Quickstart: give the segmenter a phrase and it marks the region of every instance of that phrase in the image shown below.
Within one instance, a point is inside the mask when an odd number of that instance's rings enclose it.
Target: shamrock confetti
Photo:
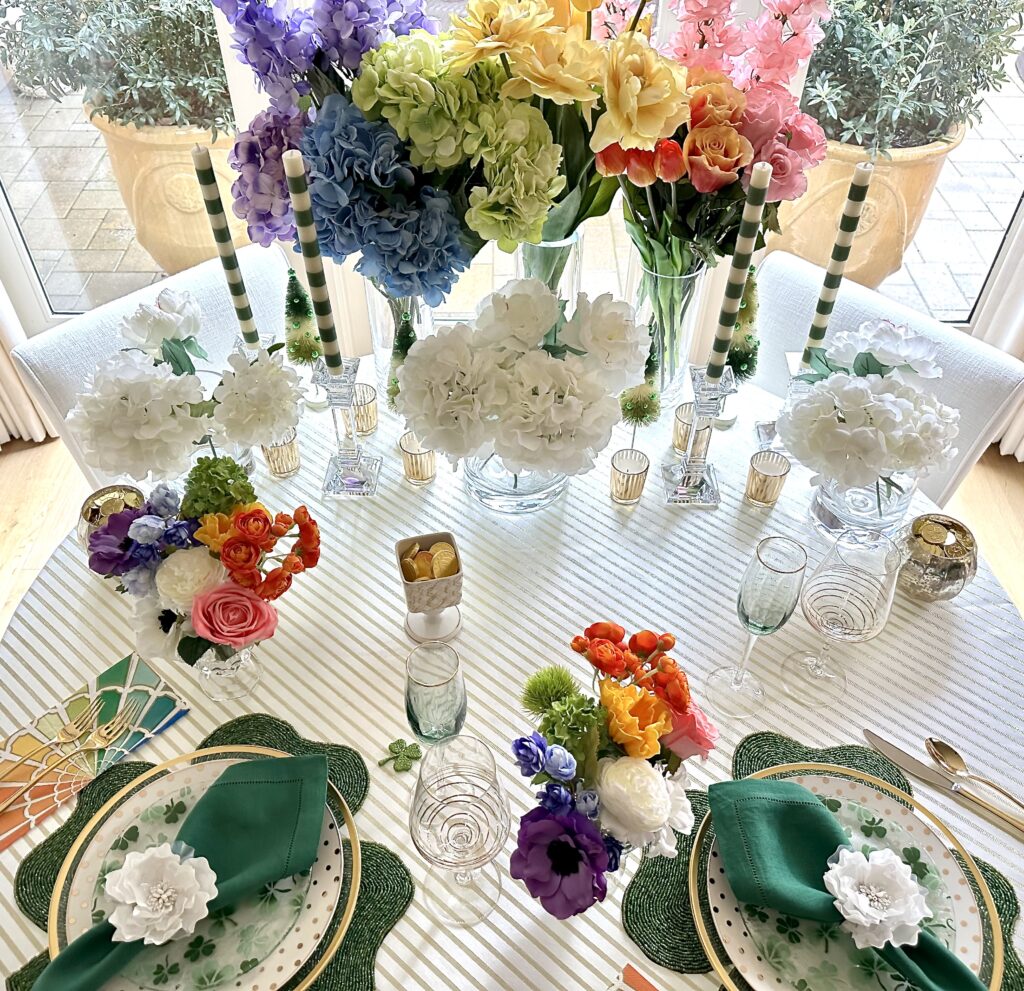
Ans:
[[[389,744],[388,750],[390,755],[378,762],[379,766],[383,766],[390,762],[394,761],[394,771],[399,772],[405,772],[410,770],[414,761],[422,758],[422,751],[416,743],[408,744],[402,739],[398,739]]]

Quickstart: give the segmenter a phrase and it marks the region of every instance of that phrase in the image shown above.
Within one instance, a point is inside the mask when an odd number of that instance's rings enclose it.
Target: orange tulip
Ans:
[[[605,177],[612,177],[620,175],[626,171],[627,163],[627,153],[619,144],[613,143],[595,155],[595,167],[599,174]]]

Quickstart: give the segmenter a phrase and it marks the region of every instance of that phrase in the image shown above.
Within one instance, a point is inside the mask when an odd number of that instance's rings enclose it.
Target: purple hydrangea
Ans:
[[[574,810],[574,802],[572,793],[565,785],[555,782],[548,782],[536,795],[541,807],[551,813],[558,815],[565,815]]]
[[[511,750],[520,771],[525,777],[532,777],[543,770],[544,760],[547,747],[547,740],[539,733],[535,731],[529,735],[518,738],[512,744]]]
[[[422,0],[314,0],[311,14],[318,30],[320,43],[325,56],[335,65],[353,74],[358,70],[363,54],[393,37],[407,34],[416,29],[422,29],[436,35],[438,24],[426,15]]]
[[[605,874],[608,868],[608,854],[600,831],[589,819],[577,812],[561,815],[553,814],[542,808],[537,808],[521,817],[517,848],[511,857],[510,872],[512,877],[525,883],[531,896],[539,899],[545,911],[557,918],[564,919],[583,913],[596,902],[604,900],[607,890]]]
[[[397,36],[409,34],[414,30],[424,30],[431,34],[437,34],[439,29],[438,22],[425,13],[423,0],[388,0],[386,18],[386,24],[391,34]]]
[[[268,111],[257,114],[246,131],[240,132],[228,157],[229,165],[241,174],[231,187],[234,215],[246,221],[249,239],[267,248],[276,240],[294,241],[296,232],[282,159],[283,152],[300,147],[306,116]]]

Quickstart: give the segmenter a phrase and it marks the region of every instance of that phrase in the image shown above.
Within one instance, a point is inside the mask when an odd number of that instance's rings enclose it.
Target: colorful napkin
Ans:
[[[326,802],[327,760],[320,754],[298,757],[245,761],[228,768],[195,805],[178,832],[176,839],[195,849],[196,855],[206,858],[215,873],[218,893],[208,906],[211,912],[257,891],[265,884],[310,868],[316,858]],[[112,942],[114,928],[105,921],[81,935],[51,962],[34,985],[33,991],[95,991],[135,957],[144,947],[143,942]]]
[[[713,784],[707,792],[720,853],[730,886],[740,902],[764,906],[804,919],[836,924],[844,921],[822,881],[830,856],[850,842],[838,821],[811,792],[794,782],[749,779]],[[887,946],[877,952],[894,969],[922,991],[984,991],[984,984],[934,936],[922,929],[915,946]]]
[[[0,799],[23,785],[42,770],[56,753],[71,753],[79,744],[63,746],[53,744],[33,758],[15,766],[20,758],[53,741],[61,729],[98,700],[101,704],[92,725],[97,726],[109,721],[122,706],[120,699],[144,702],[143,711],[135,722],[137,730],[111,747],[81,754],[56,771],[43,773],[35,786],[11,808],[0,815],[0,851],[13,843],[75,794],[89,781],[186,714],[188,709],[181,696],[144,661],[135,655],[128,655],[24,727],[14,731],[0,749]]]

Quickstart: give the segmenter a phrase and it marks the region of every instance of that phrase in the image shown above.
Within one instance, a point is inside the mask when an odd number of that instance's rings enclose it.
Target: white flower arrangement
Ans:
[[[208,903],[217,896],[216,875],[205,858],[193,856],[194,851],[186,847],[179,854],[168,842],[141,852],[135,851],[128,853],[121,867],[105,877],[105,894],[115,905],[107,920],[116,930],[111,938],[115,942],[133,942],[141,940],[145,945],[158,945],[192,934],[199,922],[208,915]]]
[[[295,370],[283,363],[283,353],[270,354],[261,348],[252,362],[246,355],[235,353],[228,357],[229,370],[224,372],[221,384],[214,389],[213,396],[217,403],[213,416],[230,441],[246,448],[259,444],[269,445],[283,440],[298,423],[300,404],[304,394]]]
[[[906,325],[898,325],[889,320],[879,319],[864,322],[855,331],[841,331],[834,335],[825,353],[830,365],[852,370],[859,355],[870,354],[882,365],[893,370],[906,380],[938,378],[942,375],[941,369],[936,362],[936,344],[922,335],[913,334]]]
[[[593,468],[595,455],[607,445],[621,413],[615,393],[642,380],[650,343],[648,328],[637,324],[631,307],[605,294],[592,301],[581,292],[572,317],[563,322],[562,307],[556,295],[537,279],[513,280],[480,302],[474,327],[461,323],[415,343],[397,373],[399,384],[397,407],[422,442],[455,460],[494,452],[512,472],[532,470],[580,474]]]
[[[200,306],[189,292],[178,293],[169,289],[163,289],[158,295],[154,305],[142,304],[129,316],[123,319],[121,325],[122,334],[132,347],[139,348],[151,357],[160,357],[164,340],[184,341],[197,336],[200,329]]]
[[[830,866],[823,879],[826,888],[834,897],[834,905],[844,918],[841,928],[851,934],[858,949],[874,948],[881,949],[888,943],[895,945],[916,945],[922,922],[932,914],[926,903],[926,891],[916,880],[911,869],[894,851],[887,849],[873,850],[868,855],[842,846],[828,861]]]

